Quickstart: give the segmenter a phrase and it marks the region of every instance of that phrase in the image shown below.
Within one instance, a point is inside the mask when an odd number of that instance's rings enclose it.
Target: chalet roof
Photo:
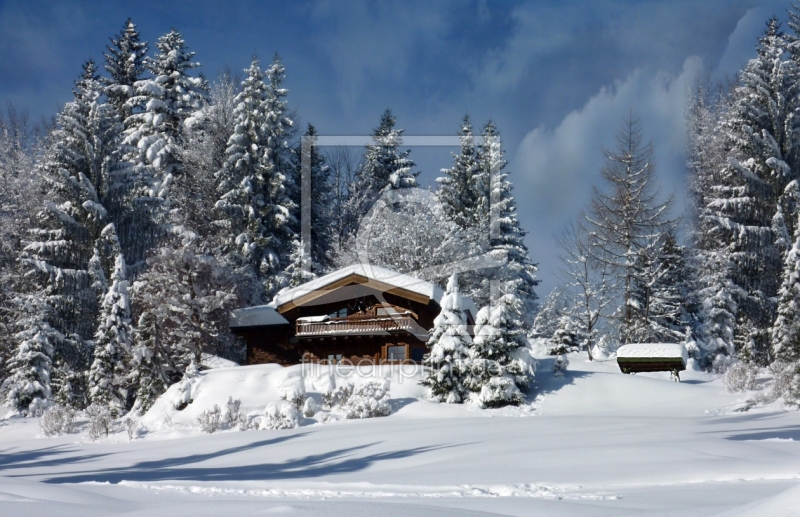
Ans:
[[[389,292],[414,299],[423,303],[435,302],[440,303],[445,293],[438,285],[414,277],[377,266],[357,264],[333,272],[294,288],[282,290],[269,304],[232,311],[230,326],[234,328],[280,325],[289,324],[288,320],[280,314],[290,308],[297,306],[314,297],[354,283],[365,284],[383,292]],[[462,295],[462,307],[470,312],[474,319],[478,309],[470,297]]]
[[[377,289],[386,292],[393,292],[400,295],[415,295],[419,302],[428,303],[431,299],[439,303],[445,292],[437,285],[418,278],[378,266],[367,264],[356,264],[338,270],[291,289],[282,290],[269,305],[282,312],[284,307],[288,305],[296,306],[302,304],[305,299],[321,291],[329,291],[348,284],[351,279],[356,282],[371,285]]]
[[[234,328],[277,325],[289,325],[288,321],[272,307],[265,305],[261,305],[232,311],[230,321],[230,327]]]

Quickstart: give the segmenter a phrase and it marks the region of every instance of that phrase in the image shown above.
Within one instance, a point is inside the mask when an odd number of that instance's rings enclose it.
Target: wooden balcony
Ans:
[[[296,323],[296,337],[303,337],[358,335],[383,335],[390,332],[403,331],[412,332],[417,326],[415,321],[410,314],[396,314],[390,316],[358,315],[336,318],[326,318],[320,321],[314,321],[310,318],[299,318]]]

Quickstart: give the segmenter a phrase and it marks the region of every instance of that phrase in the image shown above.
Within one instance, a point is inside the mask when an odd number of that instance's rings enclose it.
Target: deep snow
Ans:
[[[0,422],[0,515],[198,515],[242,514],[316,516],[550,515],[747,516],[799,515],[800,502],[800,413],[775,404],[737,413],[748,394],[727,394],[719,377],[688,369],[681,383],[670,382],[668,373],[621,375],[614,360],[589,363],[583,355],[571,355],[566,377],[554,378],[550,372],[552,358],[542,358],[528,407],[488,410],[423,401],[416,379],[389,367],[367,378],[349,377],[355,384],[390,375],[392,416],[354,422],[336,414],[324,424],[321,415],[290,431],[225,431],[202,436],[196,426],[196,415],[216,403],[223,408],[228,395],[241,399],[244,411],[258,414],[279,396],[281,385],[301,367],[283,368],[273,365],[221,368],[203,373],[191,384],[193,402],[182,411],[174,410],[175,386],[141,420],[149,431],[129,443],[124,431],[92,443],[84,432],[53,438],[42,438],[37,419],[11,419]],[[312,374],[305,377],[308,394],[318,398]]]

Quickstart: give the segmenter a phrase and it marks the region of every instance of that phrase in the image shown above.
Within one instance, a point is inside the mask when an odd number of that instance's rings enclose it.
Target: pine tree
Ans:
[[[800,306],[800,225],[797,225],[794,244],[785,258],[782,286],[780,290],[777,311],[778,315],[772,329],[771,335],[772,349],[772,357],[785,363],[790,364],[800,363],[800,315],[797,310]]]
[[[696,350],[691,348],[690,353],[702,368],[724,369],[734,357],[734,336],[738,307],[736,300],[742,291],[731,279],[733,266],[731,237],[727,223],[731,220],[719,209],[729,205],[725,198],[735,198],[739,195],[724,165],[727,161],[728,146],[721,125],[730,109],[730,97],[725,95],[715,100],[704,87],[699,87],[693,96],[689,112],[689,141],[687,163],[691,201],[692,228],[690,234],[691,245],[694,250],[692,265],[697,277],[695,293],[697,299],[702,300],[698,313],[699,321],[696,330]]]
[[[187,230],[156,250],[148,259],[148,269],[134,282],[131,292],[131,298],[135,313],[139,315],[150,312],[154,322],[145,336],[140,336],[136,346],[140,347],[141,339],[152,340],[156,345],[157,364],[168,384],[180,380],[189,364],[193,362],[200,365],[203,352],[239,361],[243,358],[241,343],[232,335],[228,324],[230,311],[241,304],[230,270],[213,255],[198,236]]]
[[[631,303],[633,314],[630,334],[632,342],[654,343],[663,342],[681,342],[685,335],[685,328],[690,322],[685,319],[687,304],[682,283],[686,265],[683,260],[682,250],[671,233],[641,250],[636,258],[632,280]]]
[[[481,168],[479,150],[474,141],[473,129],[469,116],[465,115],[458,134],[461,144],[460,153],[453,155],[454,162],[452,167],[441,171],[443,175],[436,180],[439,185],[438,195],[444,206],[448,217],[463,228],[478,231],[488,209],[488,173]]]
[[[623,343],[633,342],[637,308],[634,293],[637,270],[636,261],[660,235],[671,232],[676,222],[667,216],[673,200],[660,201],[660,193],[656,185],[652,159],[653,151],[651,143],[644,143],[640,124],[635,114],[631,112],[616,135],[617,151],[605,152],[606,164],[602,170],[602,175],[609,187],[608,192],[594,187],[590,211],[585,217],[585,222],[590,239],[587,250],[593,262],[607,268],[616,278],[614,284],[618,286],[621,304],[615,316],[618,322],[619,339]]]
[[[271,83],[267,83],[255,57],[242,84],[243,90],[236,98],[236,107],[234,111],[235,131],[229,141],[225,165],[219,174],[219,190],[221,194],[216,206],[226,217],[226,224],[230,227],[232,241],[230,245],[232,262],[244,268],[246,277],[253,278],[254,284],[248,290],[253,304],[269,299],[287,283],[282,271],[287,265],[288,254],[283,251],[295,238],[291,230],[293,205],[286,192],[287,177],[282,171],[285,167],[283,145],[275,142],[285,142],[286,128],[290,123],[283,114],[286,106],[281,99],[286,93],[280,87],[283,72],[279,60],[268,70]]]
[[[147,42],[140,41],[140,35],[134,23],[129,17],[122,30],[116,38],[111,38],[111,45],[106,47],[108,52],[103,54],[106,62],[104,67],[110,75],[110,79],[105,80],[106,87],[105,91],[110,104],[114,107],[122,121],[126,120],[132,113],[132,105],[128,102],[134,95],[136,82],[140,80],[145,70],[145,60],[148,48]]]
[[[789,247],[787,236],[793,234],[797,208],[797,198],[791,186],[800,168],[796,143],[798,94],[798,66],[793,57],[793,46],[781,32],[778,20],[771,19],[759,40],[757,57],[749,61],[730,93],[721,97],[714,106],[699,111],[711,112],[711,124],[696,115],[692,135],[696,148],[706,147],[713,152],[695,152],[695,193],[699,218],[695,241],[699,251],[699,266],[724,263],[728,268],[724,274],[704,270],[700,276],[719,279],[716,291],[727,290],[736,308],[733,344],[739,357],[761,363],[769,362],[770,334],[775,318],[775,302],[781,282],[781,263]]]
[[[157,40],[158,54],[146,60],[144,64],[153,77],[134,83],[135,94],[126,102],[132,114],[126,118],[122,142],[125,151],[124,158],[128,168],[120,170],[118,174],[127,178],[124,182],[133,184],[130,188],[131,220],[136,223],[126,224],[120,233],[124,253],[135,270],[140,269],[146,255],[162,236],[170,222],[168,207],[171,185],[184,171],[183,149],[185,144],[186,127],[192,123],[191,117],[197,113],[207,100],[208,86],[203,77],[190,77],[189,72],[200,65],[192,61],[195,53],[189,52],[181,34],[174,29]]]
[[[495,305],[482,308],[476,318],[475,335],[472,345],[469,350],[468,375],[465,384],[472,391],[478,393],[478,400],[482,407],[498,407],[508,405],[517,405],[524,402],[525,398],[522,392],[527,390],[532,377],[525,364],[517,356],[518,351],[526,347],[522,318],[523,303],[516,295],[509,293],[502,296]]]
[[[334,202],[334,192],[331,180],[331,169],[327,164],[325,158],[313,142],[316,142],[317,132],[313,125],[309,124],[303,139],[311,143],[309,147],[310,177],[311,194],[310,201],[311,258],[310,259],[311,271],[316,274],[323,274],[334,267],[334,237],[335,225],[333,220]],[[295,171],[293,184],[301,185],[302,163],[302,145],[294,150]],[[301,207],[300,189],[296,189],[296,196],[292,201],[296,207]]]
[[[82,76],[75,84],[73,101],[67,104],[59,115],[46,152],[38,168],[49,189],[47,202],[40,214],[38,227],[31,231],[32,237],[23,250],[21,260],[29,269],[29,276],[40,285],[47,309],[36,313],[49,318],[32,326],[50,333],[49,342],[54,348],[52,378],[54,396],[62,401],[73,401],[79,408],[83,399],[83,373],[91,354],[85,342],[93,337],[97,323],[98,299],[90,269],[94,243],[104,225],[107,213],[100,196],[106,182],[105,161],[112,143],[108,135],[113,121],[112,109],[102,101],[102,88],[92,61],[85,64]]]
[[[126,267],[113,224],[109,224],[104,229],[99,240],[99,246],[107,249],[100,252],[101,257],[114,257],[113,269],[109,277],[109,288],[103,298],[99,318],[99,324],[94,343],[94,359],[89,372],[89,393],[92,403],[109,407],[113,416],[119,416],[126,408],[126,401],[123,391],[129,368],[132,336]]]
[[[28,312],[26,317],[18,323],[23,330],[15,336],[18,345],[8,364],[9,377],[0,385],[0,391],[6,405],[22,413],[34,416],[36,406],[51,399],[51,377],[52,361],[55,345],[54,341],[62,336],[47,323],[47,316],[41,313],[48,309],[37,295],[27,295],[23,301]]]
[[[423,359],[425,366],[430,368],[426,378],[420,384],[429,388],[432,395],[435,399],[449,403],[462,403],[467,400],[468,392],[464,384],[466,362],[472,340],[467,330],[467,322],[458,288],[457,276],[453,275],[448,281],[446,293],[441,302],[441,311],[434,321],[434,326],[427,344],[429,350]]]
[[[586,334],[581,330],[580,326],[570,314],[564,314],[557,320],[555,329],[550,340],[552,346],[549,351],[550,355],[558,355],[578,351],[587,344]],[[589,353],[591,357],[591,351]]]
[[[416,177],[419,173],[412,170],[415,165],[413,161],[409,159],[410,150],[400,152],[399,148],[402,143],[402,129],[395,129],[396,119],[391,110],[387,108],[381,117],[380,124],[373,131],[373,143],[366,146],[366,150],[361,169],[357,173],[355,182],[350,186],[351,199],[350,203],[351,219],[357,224],[361,219],[372,207],[384,191],[405,188],[412,188],[417,186]]]
[[[167,364],[161,355],[161,350],[157,341],[158,330],[155,315],[150,311],[145,311],[140,316],[134,335],[132,358],[133,371],[131,377],[132,385],[136,387],[136,399],[134,407],[140,414],[146,413],[158,397],[166,391],[167,385],[165,379],[164,368]]]
[[[534,289],[539,282],[535,275],[537,268],[530,258],[527,247],[524,242],[525,233],[522,229],[518,219],[516,201],[512,194],[513,187],[508,178],[509,174],[504,171],[507,163],[504,157],[499,133],[495,125],[490,120],[484,128],[482,134],[484,140],[481,151],[481,166],[483,171],[489,175],[489,201],[488,224],[482,226],[489,229],[490,254],[498,260],[508,262],[493,274],[493,279],[499,282],[499,291],[516,296],[522,304],[523,320],[529,322],[536,309],[537,296]]]

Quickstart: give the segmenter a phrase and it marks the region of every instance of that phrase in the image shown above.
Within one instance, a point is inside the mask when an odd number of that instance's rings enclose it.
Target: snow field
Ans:
[[[199,432],[195,416],[217,403],[222,409],[229,396],[241,399],[244,411],[262,413],[266,405],[278,400],[288,378],[299,377],[300,367],[283,368],[273,365],[223,368],[200,373],[192,385],[193,402],[180,412],[170,402],[171,390],[140,420],[149,431],[129,443],[123,432],[91,443],[82,433],[44,439],[39,434],[37,419],[11,419],[0,423],[0,514],[24,506],[28,515],[46,515],[56,507],[65,515],[159,515],[175,514],[212,515],[212,511],[312,516],[397,515],[656,515],[717,516],[792,515],[800,500],[800,414],[775,404],[741,413],[736,411],[752,393],[727,394],[720,378],[688,368],[681,383],[670,382],[668,373],[623,375],[613,360],[588,362],[584,355],[570,354],[570,367],[562,379],[551,376],[552,357],[540,357],[537,381],[526,406],[482,411],[475,406],[442,404],[420,400],[422,393],[414,378],[400,380],[395,369],[384,369],[366,376],[335,377],[358,385],[391,376],[391,416],[362,420],[306,418],[296,430],[222,431],[207,436]],[[312,374],[304,382],[308,396],[319,396]]]

